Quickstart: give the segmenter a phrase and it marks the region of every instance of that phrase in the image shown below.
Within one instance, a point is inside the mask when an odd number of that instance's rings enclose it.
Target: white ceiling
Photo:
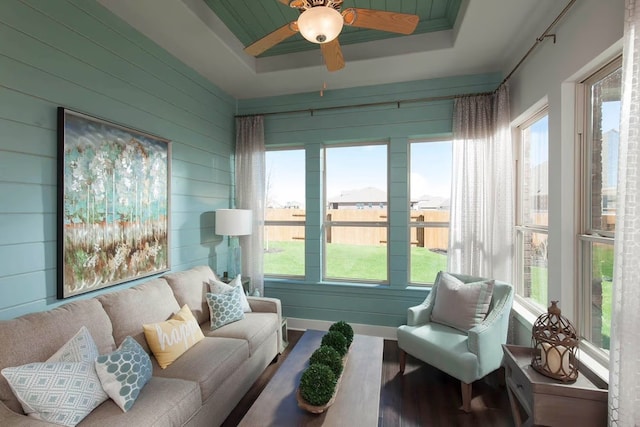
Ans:
[[[319,50],[256,59],[242,52],[244,47],[202,0],[97,0],[105,7],[233,97],[240,99],[318,91],[326,81],[327,90],[489,72],[501,72],[506,75],[565,6],[569,0],[464,0],[453,30],[423,34],[343,46],[346,68],[332,73],[326,70]]]

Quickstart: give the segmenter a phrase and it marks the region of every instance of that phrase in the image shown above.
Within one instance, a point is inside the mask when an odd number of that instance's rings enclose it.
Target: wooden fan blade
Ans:
[[[330,72],[339,70],[344,68],[345,64],[341,48],[337,37],[333,41],[321,44],[321,48],[325,61],[327,68]]]
[[[344,23],[351,26],[362,28],[372,29],[403,34],[409,34],[413,33],[419,21],[419,16],[415,15],[391,12],[370,9],[354,8],[348,8],[343,11]]]
[[[253,43],[245,48],[244,50],[248,55],[257,56],[279,43],[294,35],[298,32],[298,27],[296,22],[292,22],[279,28]]]

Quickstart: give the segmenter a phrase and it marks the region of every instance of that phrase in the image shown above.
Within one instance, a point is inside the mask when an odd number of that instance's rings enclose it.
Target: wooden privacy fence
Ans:
[[[411,223],[422,222],[445,223],[438,227],[410,227],[410,240],[412,246],[423,247],[441,250],[448,250],[448,231],[449,211],[435,210],[410,210]],[[299,241],[304,240],[304,229],[305,211],[301,209],[276,209],[268,208],[266,212],[266,221],[299,221],[301,226],[285,225],[266,225],[265,230],[265,240],[270,242],[277,241]],[[387,227],[380,227],[329,226],[326,231],[328,243],[335,243],[361,245],[376,245],[387,244]],[[329,209],[327,213],[328,219],[335,222],[344,221],[371,222],[387,221],[387,209]]]

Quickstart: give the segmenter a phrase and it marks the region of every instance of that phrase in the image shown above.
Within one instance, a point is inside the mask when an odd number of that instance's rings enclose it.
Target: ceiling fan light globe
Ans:
[[[338,11],[330,7],[322,6],[317,6],[306,10],[300,15],[297,21],[298,28],[303,37],[307,40],[313,43],[320,44],[329,42],[335,39],[341,32],[343,25],[343,17]]]

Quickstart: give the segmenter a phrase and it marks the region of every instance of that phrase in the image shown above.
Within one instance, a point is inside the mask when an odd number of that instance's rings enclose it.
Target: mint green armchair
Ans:
[[[407,324],[399,327],[397,331],[397,340],[400,350],[400,372],[404,373],[407,353],[448,374],[461,381],[462,409],[469,413],[472,394],[472,383],[499,368],[501,364],[503,353],[501,345],[506,343],[508,325],[513,299],[513,287],[506,282],[495,281],[489,310],[483,322],[466,332],[439,323],[431,322],[431,315],[434,305],[442,272],[439,272],[430,293],[423,303],[408,309]],[[465,283],[470,283],[485,280],[484,278],[450,274]]]

